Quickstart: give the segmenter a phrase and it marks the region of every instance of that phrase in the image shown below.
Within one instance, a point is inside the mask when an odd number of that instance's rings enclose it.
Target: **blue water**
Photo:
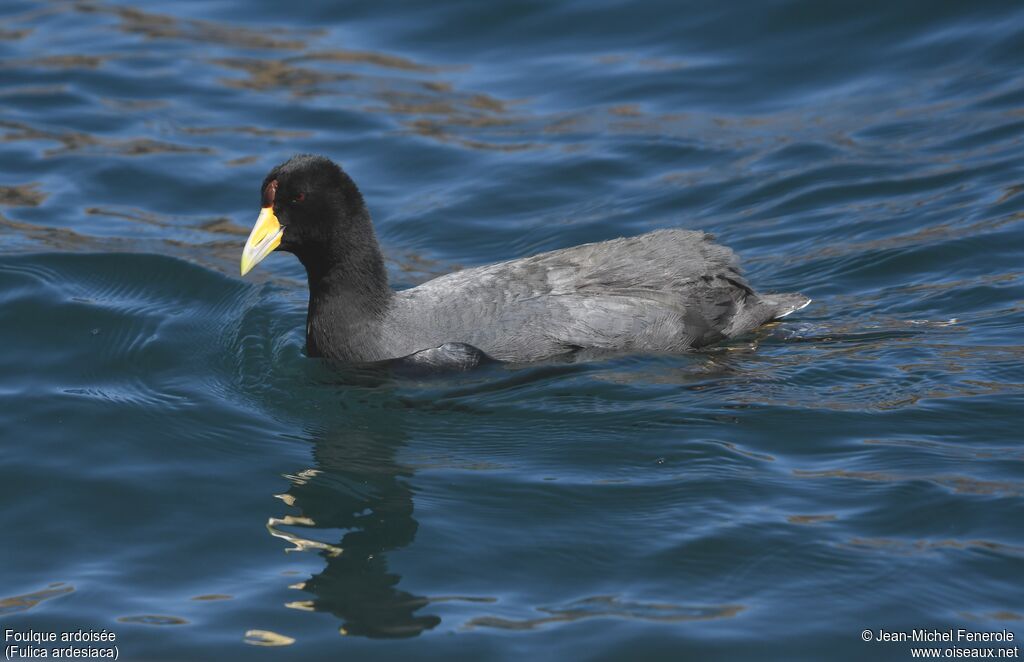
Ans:
[[[1024,343],[1024,5],[1008,2],[484,2],[56,1],[4,0],[0,19],[0,629],[113,631],[123,659],[910,659],[910,644],[861,641],[863,629],[959,628],[1024,633]],[[297,152],[321,153],[340,161],[364,190],[397,288],[464,267],[665,227],[706,229],[737,251],[755,288],[813,296],[811,307],[743,339],[677,357],[628,356],[581,364],[489,368],[468,374],[418,378],[339,372],[304,356],[305,281],[294,257],[274,254],[242,281],[237,264],[269,168]]]

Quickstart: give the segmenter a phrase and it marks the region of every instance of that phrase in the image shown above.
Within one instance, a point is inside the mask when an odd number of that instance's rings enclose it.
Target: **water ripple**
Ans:
[[[1024,11],[1016,3],[875,3],[849,8],[794,1],[685,8],[663,2],[530,4],[487,3],[249,2],[185,3],[17,0],[0,8],[0,236],[0,418],[5,578],[12,588],[0,611],[36,630],[121,627],[131,656],[159,659],[247,659],[259,645],[304,658],[353,657],[577,657],[585,647],[609,658],[864,658],[856,633],[865,627],[1013,629],[1020,619],[1022,453],[1017,422],[1024,399],[1022,181]],[[338,158],[361,186],[379,231],[393,284],[402,288],[459,268],[665,227],[705,229],[736,250],[758,290],[807,292],[814,305],[741,339],[682,356],[609,356],[428,377],[334,368],[304,357],[305,273],[293,257],[272,255],[245,282],[237,278],[239,249],[258,210],[259,185],[268,168],[298,151]]]

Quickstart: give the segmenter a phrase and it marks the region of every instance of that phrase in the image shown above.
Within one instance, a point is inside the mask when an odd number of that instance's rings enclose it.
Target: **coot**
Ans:
[[[505,362],[530,362],[584,350],[600,352],[678,352],[735,337],[806,306],[810,300],[801,294],[758,294],[745,282],[731,250],[714,243],[711,235],[698,231],[664,229],[637,236],[581,245],[449,274],[410,289],[396,292],[389,287],[384,261],[364,199],[352,179],[327,157],[301,154],[272,169],[262,184],[262,210],[244,248],[240,264],[243,276],[275,249],[293,253],[305,267],[308,277],[307,354],[340,362],[375,362],[409,357],[440,366],[448,362],[463,368],[487,357]]]

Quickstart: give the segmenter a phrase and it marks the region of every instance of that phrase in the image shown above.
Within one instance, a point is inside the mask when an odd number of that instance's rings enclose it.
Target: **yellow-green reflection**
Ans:
[[[285,603],[290,610],[329,612],[341,619],[340,634],[381,638],[414,636],[441,623],[439,616],[419,613],[430,601],[427,597],[414,595],[398,587],[402,577],[388,568],[388,553],[410,545],[419,526],[413,515],[413,497],[408,482],[413,470],[397,462],[395,456],[405,438],[396,422],[377,415],[358,418],[341,429],[315,435],[313,453],[316,465],[286,476],[292,484],[285,494],[274,495],[293,511],[269,518],[268,532],[292,545],[288,551],[319,554],[325,565],[322,571],[290,587],[309,595]],[[319,537],[319,532],[345,530],[340,540]]]

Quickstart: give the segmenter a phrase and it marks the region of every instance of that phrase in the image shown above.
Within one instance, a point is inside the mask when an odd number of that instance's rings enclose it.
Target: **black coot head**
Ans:
[[[243,275],[275,249],[293,253],[309,268],[328,267],[333,260],[343,259],[347,248],[362,241],[375,241],[362,197],[353,181],[330,159],[313,155],[298,155],[275,167],[267,174],[261,186],[261,212],[243,251],[241,269]]]

